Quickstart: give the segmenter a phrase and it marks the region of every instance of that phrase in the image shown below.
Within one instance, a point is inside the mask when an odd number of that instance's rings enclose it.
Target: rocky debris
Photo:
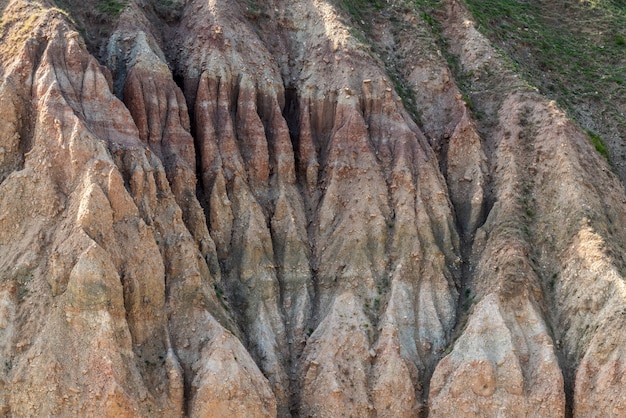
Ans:
[[[127,416],[491,416],[618,416],[624,412],[623,322],[624,196],[623,187],[571,121],[517,78],[475,28],[461,4],[448,0],[438,15],[448,50],[476,79],[473,97],[463,97],[436,38],[419,11],[391,5],[375,21],[371,48],[358,39],[346,10],[325,1],[174,3],[170,7],[132,0],[101,35],[87,32],[90,48],[98,44],[97,61],[73,27],[72,12],[14,0],[4,10],[0,98],[0,259],[0,414],[10,416],[54,415]],[[392,78],[376,53],[386,49],[396,62]],[[411,89],[398,90],[398,75]]]

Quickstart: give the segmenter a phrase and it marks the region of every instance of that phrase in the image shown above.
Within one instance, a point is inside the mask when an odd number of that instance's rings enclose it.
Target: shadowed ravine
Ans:
[[[223,417],[351,417],[620,416],[626,414],[625,312],[626,204],[624,186],[578,128],[560,109],[521,80],[476,29],[464,7],[455,0],[440,2],[434,22],[413,4],[398,1],[372,8],[370,28],[343,3],[318,0],[129,2],[118,10],[101,8],[104,3],[3,1],[0,57],[0,416]],[[457,76],[473,73],[476,94],[469,99],[456,85]]]

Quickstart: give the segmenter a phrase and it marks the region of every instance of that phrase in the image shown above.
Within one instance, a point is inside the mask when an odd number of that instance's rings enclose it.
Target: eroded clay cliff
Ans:
[[[523,82],[475,29],[467,12],[457,0],[443,1],[437,11],[437,27],[410,2],[392,2],[376,14],[367,40],[363,38],[363,24],[338,3],[321,0],[128,2],[119,15],[107,16],[73,2],[53,3],[13,0],[2,2],[0,72],[0,413],[5,416],[186,416],[221,417],[286,416],[349,417],[620,416],[626,414],[625,322],[626,198],[624,187],[579,129],[553,104]],[[475,78],[471,109],[455,82],[459,68]],[[460,68],[451,67],[445,57],[454,57]]]

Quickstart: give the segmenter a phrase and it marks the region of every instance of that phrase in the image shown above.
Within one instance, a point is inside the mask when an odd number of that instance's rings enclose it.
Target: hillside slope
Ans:
[[[1,5],[0,80],[0,416],[220,417],[617,416],[626,415],[626,246],[626,196],[623,185],[583,130],[525,80],[476,28],[470,13],[456,0],[432,4],[403,2],[303,0],[74,1],[5,0]]]
[[[542,0],[518,1],[478,1],[468,0],[468,5],[476,17],[480,30],[488,35],[492,41],[512,58],[512,63],[529,82],[550,98],[556,100],[588,133],[597,150],[607,158],[622,181],[626,181],[626,151],[623,139],[626,135],[626,3],[622,0],[605,0],[552,2]],[[465,83],[471,92],[471,77],[467,77]]]

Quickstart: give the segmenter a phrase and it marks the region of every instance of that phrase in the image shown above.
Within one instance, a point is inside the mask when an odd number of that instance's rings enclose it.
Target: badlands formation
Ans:
[[[521,79],[477,29],[470,14],[458,0],[440,0],[434,20],[408,1],[379,2],[371,23],[354,16],[344,2],[325,0],[161,0],[97,1],[1,0],[0,45],[0,416],[182,417],[626,417],[626,197],[623,184],[580,129],[564,112]],[[473,74],[477,93],[469,98],[458,88],[459,71]]]

